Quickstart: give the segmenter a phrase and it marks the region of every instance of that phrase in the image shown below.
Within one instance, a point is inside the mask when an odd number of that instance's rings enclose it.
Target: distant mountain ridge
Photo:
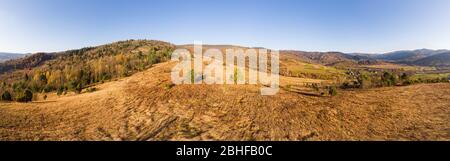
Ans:
[[[11,53],[1,52],[0,53],[0,62],[3,62],[9,60],[19,58],[24,57],[28,54]]]
[[[373,65],[389,63],[423,66],[445,66],[450,67],[450,50],[441,50],[420,49],[416,50],[405,50],[397,51],[381,54],[350,53],[334,52],[310,52],[294,50],[281,50],[280,53],[284,58],[295,59],[310,63],[315,63],[328,66],[341,66],[345,67],[361,65]],[[30,55],[22,54],[0,53],[0,67],[2,72],[18,69],[32,68],[38,66],[47,61],[62,55],[72,53],[70,50],[69,51],[57,53],[39,53]],[[204,48],[218,48],[222,49],[227,48],[240,48],[247,49],[252,47],[246,47],[235,45],[203,45]],[[178,48],[190,48],[194,46],[191,44],[184,45],[177,45]],[[104,54],[94,55],[90,55],[96,57],[103,55]]]
[[[417,65],[426,66],[450,66],[450,52],[445,52],[443,53],[437,54],[423,58],[413,62],[413,64]]]
[[[442,50],[421,49],[416,50],[405,50],[397,51],[381,54],[354,53],[328,52],[309,52],[292,50],[288,50],[280,51],[280,53],[287,54],[291,54],[304,61],[312,63],[318,63],[324,65],[332,66],[341,65],[347,66],[357,64],[362,64],[369,65],[389,63],[412,65],[423,66],[443,66],[450,67],[450,58],[447,56],[450,55],[450,50],[440,49]]]
[[[380,55],[377,55],[375,58],[379,59],[392,61],[399,62],[412,62],[420,60],[420,59],[435,55],[445,53],[450,51],[446,50],[436,50],[424,49],[420,49],[418,50],[411,50],[397,51],[384,54]]]
[[[416,50],[405,50],[397,51],[381,54],[376,54],[354,53],[347,53],[348,55],[352,55],[358,57],[359,59],[376,60],[380,60],[393,63],[413,65],[424,66],[450,66],[450,58],[447,57],[448,54],[450,54],[450,50],[440,49],[442,50],[421,49]]]

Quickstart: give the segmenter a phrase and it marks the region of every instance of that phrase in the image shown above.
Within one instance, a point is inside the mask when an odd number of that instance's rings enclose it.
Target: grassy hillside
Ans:
[[[335,80],[340,79],[345,76],[345,71],[343,70],[339,70],[333,67],[329,67],[318,64],[305,63],[303,62],[297,61],[290,59],[282,59],[280,65],[280,67],[281,75],[293,77],[308,78],[318,79],[329,80]]]
[[[292,55],[293,55],[299,59],[309,63],[320,64],[329,66],[333,66],[334,64],[346,62],[351,63],[356,63],[359,59],[359,57],[342,53],[336,52],[308,52],[298,51],[287,50],[283,51],[280,51],[281,54]]]
[[[94,86],[99,90],[75,95],[58,96],[52,95],[46,100],[30,103],[0,103],[0,140],[301,140],[448,140],[448,133],[450,110],[449,84],[423,84],[411,86],[342,91],[336,97],[321,97],[304,95],[283,90],[275,96],[260,96],[260,86],[254,85],[177,85],[168,88],[165,84],[170,83],[170,70],[175,63],[162,63],[126,78]],[[285,82],[283,76],[281,82]]]

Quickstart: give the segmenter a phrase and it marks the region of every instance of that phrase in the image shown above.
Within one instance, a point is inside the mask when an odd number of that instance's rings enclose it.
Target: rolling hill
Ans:
[[[450,66],[450,52],[444,52],[446,53],[437,54],[420,59],[413,62],[413,64],[417,65],[426,66]]]
[[[160,41],[140,40],[126,40],[104,45],[60,52],[50,53],[37,53],[21,58],[7,61],[0,64],[0,80],[11,83],[16,82],[23,79],[25,75],[32,78],[41,75],[46,76],[45,81],[49,81],[53,84],[47,87],[49,90],[66,87],[71,83],[67,80],[75,80],[81,86],[87,86],[90,84],[115,78],[132,74],[137,71],[145,69],[154,64],[169,59],[170,51],[176,48],[172,44]],[[27,79],[28,83],[25,82],[25,86],[31,86],[31,80]],[[37,90],[43,90],[38,88]]]
[[[280,54],[293,55],[291,56],[297,57],[297,59],[305,61],[305,62],[314,63],[320,64],[328,66],[332,66],[332,65],[344,62],[356,64],[359,59],[359,57],[338,52],[310,52],[298,51],[290,50],[286,50],[284,51],[280,51]]]

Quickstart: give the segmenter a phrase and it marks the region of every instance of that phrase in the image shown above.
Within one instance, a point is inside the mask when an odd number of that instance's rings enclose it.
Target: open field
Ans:
[[[308,96],[282,90],[276,96],[260,96],[259,85],[179,85],[168,88],[172,63],[161,63],[150,69],[119,80],[97,85],[98,91],[76,95],[57,96],[50,93],[48,100],[30,103],[0,103],[0,140],[450,140],[450,83],[430,84],[423,84],[401,87],[391,87],[363,90],[354,90],[340,91],[336,97],[326,97]],[[282,77],[280,82],[301,83],[301,79]]]
[[[339,70],[335,68],[321,65],[301,62],[297,60],[292,60],[286,59],[288,60],[282,60],[280,64],[281,72],[282,75],[294,77],[307,78],[312,78],[330,80],[336,80],[340,78],[345,77],[345,70]]]
[[[403,65],[397,64],[393,64],[389,63],[388,64],[376,65],[364,65],[362,66],[367,68],[384,69],[392,69],[406,71],[432,71],[437,69],[434,67],[415,66]]]
[[[428,80],[436,79],[447,78],[450,76],[450,73],[440,73],[438,74],[416,74],[412,76],[412,79],[415,80],[419,79]]]

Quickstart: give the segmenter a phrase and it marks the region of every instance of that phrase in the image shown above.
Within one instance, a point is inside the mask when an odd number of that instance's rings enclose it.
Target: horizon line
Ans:
[[[134,40],[158,41],[167,42],[165,43],[170,43],[176,46],[181,46],[194,45],[194,43],[180,44],[171,43],[170,41],[161,40],[153,39],[123,39],[125,40],[120,40],[112,41],[108,43],[104,43],[93,45],[84,46],[84,47],[73,48],[57,51],[46,51],[24,52],[18,52],[0,51],[0,53],[15,54],[26,54],[47,53],[55,53],[68,51],[73,50],[77,50],[89,47],[96,47],[104,45],[106,45],[123,41]],[[349,52],[345,52],[337,50],[329,50],[325,51],[315,50],[290,49],[277,49],[280,51],[291,51],[310,52],[314,52],[327,53],[334,52],[348,54],[385,54],[394,52],[405,51],[426,50],[434,50],[432,51],[446,50],[450,51],[450,49],[446,49],[442,48],[437,49],[422,47],[423,48],[405,49],[393,50],[385,52],[353,52],[355,51]],[[255,48],[262,48],[274,50],[271,48],[260,46],[253,46],[239,45],[231,43],[219,43],[221,44],[213,43],[202,43],[202,45],[219,46],[234,46],[238,47]]]

